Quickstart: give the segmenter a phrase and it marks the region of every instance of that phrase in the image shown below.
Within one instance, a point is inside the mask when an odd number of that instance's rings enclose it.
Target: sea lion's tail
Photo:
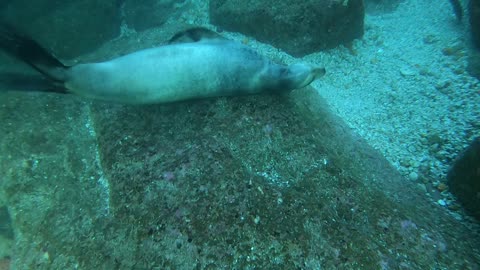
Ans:
[[[41,77],[37,77],[23,74],[0,74],[0,84],[1,90],[39,91],[63,93],[68,91],[64,86],[65,75],[68,68],[49,52],[32,39],[26,36],[21,34],[8,24],[0,23],[0,49],[12,57],[25,63],[42,75]]]

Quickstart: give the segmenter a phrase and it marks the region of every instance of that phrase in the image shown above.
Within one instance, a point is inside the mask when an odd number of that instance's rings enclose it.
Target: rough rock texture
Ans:
[[[8,208],[5,206],[0,206],[0,269],[4,269],[6,270],[10,268],[2,268],[2,263],[6,263],[10,261],[12,245],[14,240],[14,234],[12,226],[11,219],[8,212]]]
[[[171,17],[179,14],[186,3],[191,1],[179,0],[146,0],[142,1],[132,0],[125,0],[124,10],[124,14],[127,25],[137,31],[142,31],[149,28],[162,25],[164,23]]]
[[[1,206],[0,209],[0,237],[5,237],[11,239],[13,239],[13,230],[11,226],[11,221],[10,217],[8,213],[8,210],[6,206]],[[1,255],[0,257],[1,260]]]
[[[6,173],[2,186],[6,191],[17,238],[12,258],[14,269],[296,269],[363,269],[398,268],[425,269],[433,264],[443,269],[472,268],[479,260],[478,237],[442,210],[431,205],[378,154],[350,132],[342,122],[325,109],[327,105],[311,90],[305,89],[287,97],[274,96],[226,98],[158,106],[124,106],[108,104],[96,104],[87,107],[75,98],[62,102],[61,97],[27,98],[15,95],[1,100],[0,114],[8,125],[1,125],[2,146],[1,171]],[[89,128],[89,115],[93,117],[94,134]],[[103,171],[97,167],[96,157],[100,157]]]
[[[84,0],[80,1],[72,0],[63,1],[41,0],[34,1],[24,0],[12,0],[9,5],[4,8],[1,16],[30,35],[44,46],[52,50],[58,57],[68,59],[91,51],[99,46],[104,42],[109,40],[119,35],[120,31],[120,13],[116,0],[107,0],[103,1],[91,0]]]
[[[455,162],[448,174],[448,183],[452,192],[462,203],[467,211],[468,211],[480,221],[480,138],[476,138],[466,150]]]
[[[5,192],[15,235],[15,244],[10,258],[21,261],[14,269],[41,269],[45,263],[52,260],[63,267],[52,267],[48,269],[73,269],[72,265],[66,266],[65,261],[74,254],[55,253],[44,240],[51,238],[62,238],[64,247],[76,245],[79,226],[84,226],[90,216],[101,216],[104,203],[101,199],[103,189],[98,185],[99,171],[95,153],[95,137],[88,131],[88,107],[80,100],[73,97],[32,93],[0,93],[0,118],[2,122],[0,129],[0,150],[2,154],[0,158],[0,187]],[[77,216],[79,223],[64,217]],[[50,253],[50,259],[45,256],[47,249]]]
[[[213,24],[230,31],[235,31],[252,36],[261,41],[278,47],[295,56],[301,56],[321,50],[335,47],[341,44],[350,43],[353,39],[360,38],[363,34],[364,11],[363,0],[312,0],[308,1],[298,0],[293,1],[257,0],[210,0],[210,17]]]
[[[474,43],[475,46],[479,49],[480,49],[480,0],[470,0],[469,3],[470,23],[471,30],[472,34],[472,39]]]

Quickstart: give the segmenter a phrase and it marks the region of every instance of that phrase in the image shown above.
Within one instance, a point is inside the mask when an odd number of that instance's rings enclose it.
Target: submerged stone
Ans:
[[[472,38],[474,45],[478,48],[476,49],[480,49],[480,0],[470,0],[469,3],[470,26],[471,30]]]
[[[181,12],[190,1],[180,0],[145,0],[141,1],[129,0],[120,0],[124,2],[123,11],[125,16],[125,20],[128,26],[138,31],[142,31],[150,28],[164,24],[170,17],[174,16],[178,17]]]
[[[322,0],[294,1],[285,2],[272,0],[249,0],[245,1],[237,0],[212,0],[210,4],[210,17],[213,24],[230,31],[240,32],[246,35],[254,37],[260,41],[271,44],[295,56],[301,56],[318,51],[335,47],[344,44],[348,46],[354,39],[361,38],[364,32],[364,10],[363,1],[359,0],[341,1]]]
[[[470,145],[457,159],[448,173],[448,183],[451,191],[459,200],[464,206],[466,210],[479,220],[480,220],[480,138],[476,138]]]
[[[5,19],[29,35],[42,44],[42,46],[54,52],[56,56],[62,59],[69,59],[91,51],[110,39],[117,37],[120,33],[120,13],[117,4],[117,0],[107,0],[99,1],[93,0],[71,1],[62,1],[40,0],[35,1],[23,0],[12,1],[2,9],[0,14],[5,21]]]

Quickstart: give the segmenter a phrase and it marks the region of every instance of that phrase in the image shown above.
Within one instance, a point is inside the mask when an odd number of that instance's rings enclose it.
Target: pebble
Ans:
[[[409,167],[410,163],[409,161],[405,159],[401,159],[400,161],[400,165],[404,167]]]
[[[415,153],[417,150],[415,146],[411,145],[408,147],[408,151],[412,152],[410,153]]]
[[[445,200],[441,199],[440,198],[437,202],[438,204],[442,206],[446,206],[446,204]]]
[[[464,56],[465,46],[460,33],[448,27],[438,36],[425,33],[438,33],[438,25],[424,22],[422,27],[411,28],[418,36],[399,35],[407,41],[418,42],[418,37],[424,37],[423,42],[429,45],[412,47],[399,46],[398,37],[394,35],[386,35],[379,30],[387,25],[393,28],[409,30],[401,22],[412,21],[411,17],[402,15],[410,14],[407,5],[391,14],[393,21],[374,16],[366,16],[366,22],[372,27],[365,34],[366,46],[358,43],[358,56],[345,59],[342,51],[334,50],[324,54],[315,54],[305,58],[315,63],[336,63],[335,68],[336,72],[350,74],[343,79],[332,75],[325,84],[317,82],[314,86],[340,116],[371,145],[378,149],[400,172],[407,180],[423,185],[419,188],[430,190],[432,202],[450,207],[452,202],[444,197],[440,181],[445,181],[446,174],[452,161],[474,134],[478,134],[480,127],[477,120],[480,113],[480,86],[479,81],[463,74],[466,63]],[[356,65],[370,60],[375,54],[375,65],[368,66],[369,69],[351,69]],[[354,81],[362,81],[362,86],[350,85],[348,91],[337,91],[345,85]],[[434,8],[424,1],[412,1],[417,5]],[[388,91],[363,91],[366,89],[391,89]],[[349,100],[361,100],[361,104],[352,104]],[[426,12],[425,15],[436,19],[436,15]],[[382,44],[375,44],[376,39],[384,39]],[[442,11],[442,6],[433,6]],[[437,179],[438,183],[432,183],[433,179]],[[443,50],[444,55],[438,54]],[[458,40],[458,44],[451,41]],[[379,69],[373,67],[384,67]]]
[[[412,181],[414,181],[418,180],[418,174],[415,172],[411,172],[409,175],[409,179]]]
[[[452,204],[448,206],[449,209],[453,211],[457,211],[461,209],[461,206],[459,204],[455,203],[456,204]]]
[[[409,68],[404,67],[400,69],[400,72],[402,76],[407,77],[416,75],[416,72],[413,70]]]
[[[438,91],[439,90],[443,89],[447,87],[452,83],[448,80],[440,80],[442,81],[438,81],[435,85],[435,87]]]
[[[418,183],[420,184],[417,184],[418,187],[422,192],[427,193],[428,191],[426,185],[424,184]]]
[[[440,183],[437,185],[437,189],[441,192],[442,192],[448,189],[448,186],[444,183]]]

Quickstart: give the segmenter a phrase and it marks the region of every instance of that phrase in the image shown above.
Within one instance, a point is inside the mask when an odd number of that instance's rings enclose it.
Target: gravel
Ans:
[[[306,56],[304,61],[326,65],[328,76],[312,84],[328,102],[331,107],[352,128],[383,154],[394,166],[410,180],[416,181],[423,176],[430,182],[444,181],[449,167],[457,155],[468,146],[472,139],[480,134],[480,82],[466,73],[466,57],[470,46],[466,26],[458,23],[447,0],[433,3],[427,0],[404,1],[394,13],[366,17],[366,33],[362,40],[355,41],[352,48],[348,49],[343,47]]]

